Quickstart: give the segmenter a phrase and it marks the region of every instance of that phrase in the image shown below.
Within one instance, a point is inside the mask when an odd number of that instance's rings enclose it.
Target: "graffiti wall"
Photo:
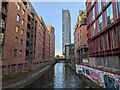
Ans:
[[[84,75],[93,81],[97,84],[98,84],[103,87],[108,88],[114,88],[114,90],[120,90],[120,75],[114,74],[104,71],[99,70],[89,67],[81,65],[76,65],[76,72],[79,74],[83,74]]]

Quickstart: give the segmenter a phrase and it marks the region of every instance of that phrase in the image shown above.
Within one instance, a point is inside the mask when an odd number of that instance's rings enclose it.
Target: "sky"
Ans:
[[[71,43],[74,43],[74,37],[73,35],[74,31],[74,27],[76,23],[79,12],[79,10],[81,10],[85,9],[85,2],[31,2],[35,10],[40,17],[41,15],[43,19],[46,24],[51,24],[55,29],[55,56],[58,55],[60,55],[61,57],[62,53],[62,9],[64,10],[69,9],[71,17]]]

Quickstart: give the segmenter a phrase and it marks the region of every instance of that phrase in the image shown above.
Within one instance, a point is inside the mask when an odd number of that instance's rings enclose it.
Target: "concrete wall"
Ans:
[[[90,79],[97,84],[105,88],[114,88],[114,90],[120,90],[120,74],[110,72],[104,71],[103,71],[96,69],[86,66],[82,65],[76,65],[76,71],[79,75],[79,73],[84,75]]]
[[[120,71],[120,57],[118,56],[107,56],[105,57],[94,57],[90,58],[89,62],[90,66],[94,66],[94,65],[106,67],[111,68],[119,69]]]

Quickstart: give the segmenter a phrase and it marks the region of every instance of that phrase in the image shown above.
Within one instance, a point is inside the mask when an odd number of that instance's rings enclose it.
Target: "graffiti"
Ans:
[[[82,65],[76,65],[76,71],[78,74],[82,74],[82,68],[83,70]]]
[[[90,75],[90,72],[87,68],[86,70],[86,74],[89,75]]]
[[[120,75],[114,74],[99,70],[95,69],[85,66],[80,66],[78,70],[81,70],[79,72],[81,73],[93,81],[97,84],[98,84],[103,87],[108,88],[113,88],[113,90],[120,90]]]
[[[116,81],[114,77],[115,76],[113,76],[109,74],[105,75],[104,76],[104,83],[106,88],[115,88],[115,90],[119,90],[120,86],[119,85]]]

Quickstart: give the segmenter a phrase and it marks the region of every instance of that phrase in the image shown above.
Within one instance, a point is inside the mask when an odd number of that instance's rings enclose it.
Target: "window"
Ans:
[[[20,42],[21,46],[23,44],[23,40],[21,38]]]
[[[22,57],[22,50],[19,50],[19,56]]]
[[[14,49],[13,54],[14,57],[17,57],[17,49]]]
[[[17,8],[20,12],[21,7],[20,4],[18,4]]]
[[[113,12],[112,8],[113,10],[112,5],[111,3],[110,5],[106,10],[107,21],[107,25],[111,24],[114,20],[113,17]]]
[[[18,39],[19,38],[15,37],[15,43],[18,44]]]
[[[112,41],[113,45],[113,48],[119,47],[118,46],[117,33],[116,28],[114,26],[112,34],[112,38],[113,42]]]
[[[96,26],[96,24],[95,21],[92,27],[93,27],[92,33],[93,31],[93,34],[92,34],[94,37],[96,30],[95,32]]]
[[[24,31],[24,30],[21,29],[21,35],[23,35]]]
[[[3,43],[4,33],[0,33],[0,44],[2,44]]]
[[[20,15],[17,14],[17,19],[15,20],[20,21]]]
[[[92,20],[96,19],[95,18],[95,8],[93,6],[92,13]]]
[[[25,14],[25,10],[23,8],[22,10],[22,15],[24,15]]]
[[[106,1],[106,5],[109,1],[109,0],[104,0]]]
[[[22,25],[24,25],[24,20],[22,18]]]
[[[98,0],[98,13],[102,12],[101,11],[101,0]]]
[[[16,32],[19,32],[19,26],[16,26]]]
[[[118,25],[118,37],[120,43],[120,25]]]
[[[118,17],[120,17],[120,0],[118,0]]]
[[[104,51],[105,49],[106,43],[105,36],[102,36],[102,43],[103,47],[102,45]]]
[[[91,1],[91,6],[93,6],[94,2],[94,0]]]
[[[108,40],[109,50],[111,46],[111,44],[110,41],[111,43],[110,36],[110,30],[108,30]]]
[[[108,37],[108,33],[106,33],[106,47],[108,51],[109,49],[109,44]]]
[[[98,53],[100,50],[100,38],[98,38]]]
[[[102,23],[103,19],[102,21],[102,15],[101,14],[99,18],[99,22],[98,26],[99,25],[98,31],[99,33],[102,29],[103,28]]]

